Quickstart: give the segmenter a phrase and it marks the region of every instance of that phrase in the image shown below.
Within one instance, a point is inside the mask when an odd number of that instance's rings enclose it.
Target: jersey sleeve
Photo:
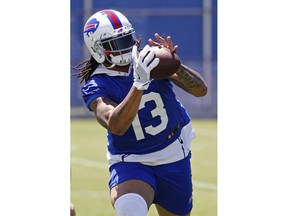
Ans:
[[[100,82],[94,79],[90,79],[81,89],[83,99],[86,106],[90,111],[92,111],[89,107],[90,103],[95,99],[99,97],[107,97],[106,91],[105,90],[105,86]]]

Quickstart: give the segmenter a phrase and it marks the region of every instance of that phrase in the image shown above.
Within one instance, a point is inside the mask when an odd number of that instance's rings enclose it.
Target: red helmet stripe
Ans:
[[[114,29],[117,29],[123,26],[120,20],[114,12],[109,10],[102,10],[102,12],[106,14],[112,25]]]

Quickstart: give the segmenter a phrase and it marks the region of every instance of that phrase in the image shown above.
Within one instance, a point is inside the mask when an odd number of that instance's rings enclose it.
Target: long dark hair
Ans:
[[[75,66],[71,66],[72,69],[79,71],[78,73],[74,73],[70,74],[73,76],[77,76],[77,78],[81,78],[80,84],[81,83],[84,81],[87,82],[87,81],[91,76],[92,74],[100,64],[94,59],[92,55],[91,55],[90,59],[82,62]],[[139,39],[136,40],[136,44],[138,47],[139,49],[141,42],[142,38],[142,34],[141,36],[140,34]],[[109,59],[109,56],[108,57]]]
[[[100,64],[91,56],[89,60],[86,60],[82,62],[75,66],[71,66],[72,69],[79,71],[79,72],[70,74],[73,76],[77,76],[77,78],[81,78],[80,83],[84,82],[83,81],[87,82],[87,81],[91,76],[92,74]]]

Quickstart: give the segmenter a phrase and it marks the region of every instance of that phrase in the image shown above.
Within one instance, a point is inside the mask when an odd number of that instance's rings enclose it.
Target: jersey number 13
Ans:
[[[168,119],[166,111],[164,107],[164,104],[161,97],[159,93],[153,92],[151,92],[148,94],[143,95],[140,103],[139,110],[144,109],[146,108],[145,103],[149,101],[154,101],[156,105],[156,107],[149,112],[151,112],[152,118],[159,117],[160,117],[160,122],[161,123],[156,126],[154,126],[150,125],[143,128],[140,121],[138,114],[135,117],[132,123],[132,126],[134,130],[137,141],[145,138],[144,134],[144,130],[147,134],[155,135],[161,132],[166,128],[168,123]]]

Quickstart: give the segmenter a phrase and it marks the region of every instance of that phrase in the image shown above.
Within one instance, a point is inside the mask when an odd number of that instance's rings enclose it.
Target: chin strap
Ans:
[[[114,64],[110,65],[112,66],[106,67],[106,68],[110,69],[114,67],[116,65]]]

